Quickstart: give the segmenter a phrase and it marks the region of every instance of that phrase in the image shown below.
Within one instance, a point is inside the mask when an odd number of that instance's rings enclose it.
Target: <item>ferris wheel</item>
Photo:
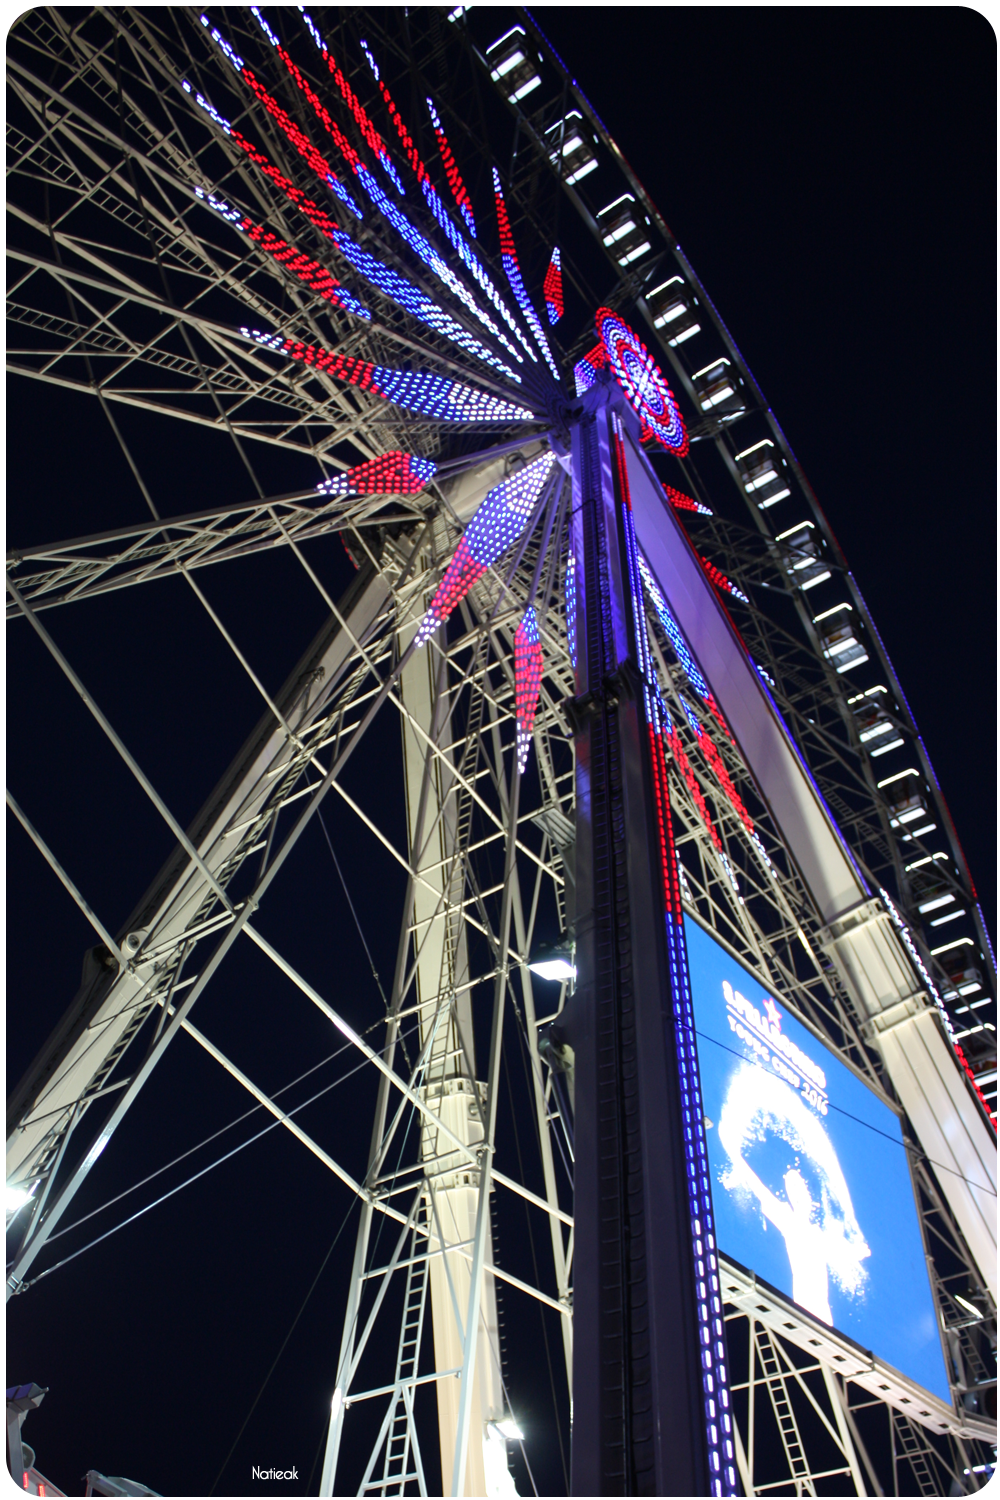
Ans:
[[[545,1360],[553,1454],[574,1404],[574,1493],[589,1461],[614,1491],[665,1492],[634,1388],[606,1434],[611,1389],[643,1367],[641,1314],[608,1313],[593,1290],[606,1274],[681,1294],[675,1407],[699,1433],[676,1492],[733,1493],[836,1474],[854,1494],[885,1481],[864,1408],[889,1421],[892,1480],[938,1494],[949,1470],[981,1472],[990,1439],[988,1233],[977,1182],[995,1102],[995,1016],[964,1025],[959,1010],[993,996],[985,933],[954,831],[882,645],[792,455],[694,273],[574,81],[524,12],[499,29],[474,12],[251,9],[27,13],[11,32],[14,368],[72,411],[84,402],[111,485],[78,476],[98,518],[8,559],[10,621],[124,778],[126,819],[153,816],[166,861],[156,878],[127,826],[110,838],[133,895],[124,925],[100,907],[85,859],[71,864],[40,808],[9,792],[12,814],[93,929],[80,991],[11,1099],[7,1182],[17,1191],[7,1289],[27,1319],[34,1288],[96,1237],[72,1230],[106,1147],[122,1138],[183,1047],[211,1061],[269,1129],[343,1205],[341,1294],[325,1301],[330,1389],[314,1475],[322,1494],[502,1494],[535,1484],[521,1398]],[[697,1068],[680,1043],[658,1122],[690,1121],[669,1168],[684,1238],[675,1262],[624,1272],[594,1229],[610,1202],[631,1246],[648,1234],[628,1145],[630,1072],[649,1065],[620,1001],[641,971],[620,931],[601,948],[600,902],[635,934],[672,915],[659,961],[675,999],[691,990],[682,922],[696,921],[856,1077],[907,1112],[920,1221],[940,1246],[930,1296],[945,1329],[951,1402],[879,1358],[867,1363],[829,1319],[715,1251]],[[605,1149],[577,1105],[610,1087],[596,1066],[589,1082],[574,992],[612,965],[621,1178],[592,1192],[578,1169]],[[950,1157],[900,1033],[872,1022],[921,992],[919,1021],[947,1059],[948,1104],[968,1119],[972,1156]],[[185,722],[217,692],[242,713],[209,748]],[[100,654],[129,648],[145,635],[143,674],[106,682]],[[366,953],[367,994],[338,983],[336,951],[349,942]],[[863,988],[872,931],[891,978],[875,1009]],[[319,837],[336,876],[337,927],[316,892]],[[616,761],[631,713],[652,747]],[[790,1041],[781,1065],[814,1080],[817,1067]],[[585,1394],[580,1370],[604,1365],[610,1336],[617,1365]],[[744,511],[727,521],[715,496],[735,479]],[[694,1036],[696,1012],[677,1001],[676,1036]],[[766,753],[749,750],[762,713],[774,732]],[[788,611],[769,614],[765,591],[781,587]],[[912,746],[916,767],[875,759]],[[224,1464],[217,1493],[243,1492]]]

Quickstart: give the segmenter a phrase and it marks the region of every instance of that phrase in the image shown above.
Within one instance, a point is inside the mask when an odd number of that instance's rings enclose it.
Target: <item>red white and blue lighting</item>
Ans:
[[[603,345],[599,344],[574,365],[574,377],[577,396],[581,396],[596,383],[596,370],[605,368],[607,361]]]
[[[525,612],[517,628],[514,638],[516,739],[517,768],[520,775],[524,772],[531,743],[543,672],[543,658],[535,610],[530,606]]]
[[[352,169],[373,204],[393,227],[409,247],[508,351],[518,361],[524,359],[491,318],[476,302],[431,244],[387,196],[332,118],[324,105],[269,27],[265,34],[292,78],[311,105],[318,118]],[[307,15],[302,13],[338,84],[373,150],[383,150],[381,140]],[[241,62],[241,75],[296,147],[308,159],[309,143],[248,69]],[[511,378],[517,378],[507,366],[499,362],[498,367]]]
[[[195,99],[214,121],[286,195],[311,221],[326,236],[338,227],[328,214],[279,171],[259,149],[254,146],[199,93],[194,93]],[[300,133],[300,150],[322,181],[336,192],[360,220],[362,213],[341,182],[334,175],[323,158]],[[181,85],[187,92],[192,93],[191,85],[185,82]]]
[[[732,597],[744,603],[750,602],[746,595],[713,564],[701,554],[697,554],[702,566],[713,585],[721,591],[727,593]]]
[[[669,502],[673,509],[681,511],[687,511],[710,516],[714,515],[711,509],[689,496],[671,486],[664,484],[663,488]]]
[[[466,595],[474,584],[523,532],[543,491],[554,462],[554,454],[549,451],[490,490],[469,524],[455,552],[415,638],[418,646],[423,644],[446,620],[454,608]]]
[[[320,208],[288,179],[255,147],[198,95],[197,100],[223,130],[233,138],[263,172],[274,181],[366,280],[409,313],[464,350],[519,384],[521,377],[446,312],[428,295],[393,268],[363,250]],[[298,131],[304,154],[321,177],[327,164]],[[347,296],[342,290],[332,299],[367,319],[372,315],[355,301],[353,306],[346,300]],[[250,220],[240,221],[239,211],[235,209],[222,214],[257,239]],[[209,196],[206,200],[221,213],[220,200]],[[324,286],[340,287],[340,283],[329,275]],[[280,250],[275,250],[276,258],[285,259]],[[285,247],[285,242],[275,240],[276,247]],[[200,197],[207,198],[200,190],[196,190]],[[303,264],[309,258],[299,257]]]
[[[457,206],[462,214],[470,234],[475,238],[476,231],[470,198],[456,163],[441,122],[432,100],[428,97],[426,101],[433,125],[446,176]]]
[[[643,585],[677,658],[696,692],[705,700],[711,695],[708,686],[688,648],[680,629],[670,613],[662,593],[644,557],[639,552],[638,563]]]
[[[362,41],[361,45],[378,85],[387,109],[394,123],[405,154],[417,178],[429,208],[460,258],[532,360],[537,363],[538,356],[498,292],[492,280],[468,243],[453,223],[442,200],[430,180],[427,169],[381,75],[368,43]]]
[[[508,280],[516,300],[542,354],[554,377],[559,380],[559,373],[543,329],[525,290],[498,172],[494,166],[493,171],[493,184],[501,247],[501,260]]]
[[[678,405],[658,366],[638,337],[618,315],[607,308],[600,308],[596,315],[597,329],[606,352],[610,367],[637,414],[664,448],[682,457],[689,452],[689,440]]]
[[[406,190],[385,142],[335,60],[313,19],[300,4],[303,22],[354,123],[351,143],[255,5],[251,10],[266,38],[364,193],[381,218],[374,229],[387,243],[394,233],[406,248],[400,270],[359,245],[341,226],[346,214],[324,195],[329,189],[358,220],[363,213],[331,165],[206,18],[201,17],[214,42],[295,150],[325,186],[315,203],[199,94],[197,104],[368,284],[438,334],[512,383],[523,379],[502,354],[518,365],[541,359],[558,382],[560,371],[524,283],[498,173],[493,174],[502,264],[514,300],[509,308],[463,233],[477,236],[470,197],[432,99],[426,101],[454,205],[443,202],[383,81],[369,44],[360,43],[399,138],[392,149],[412,167],[435,226],[425,223],[451,265],[391,196],[406,198]],[[621,507],[634,636],[651,757],[660,850],[672,1003],[671,1046],[676,1050],[685,1162],[711,1494],[735,1494],[736,1482],[719,1273],[695,1043],[694,1018],[682,924],[681,875],[673,834],[669,777],[674,769],[687,783],[734,891],[739,889],[700,787],[659,689],[643,595],[644,588],[692,687],[724,727],[722,716],[638,549],[631,510],[623,429],[616,416],[611,418],[615,480]],[[433,421],[472,424],[536,422],[540,416],[525,406],[428,370],[391,369],[280,333],[241,329],[253,345]],[[413,640],[418,647],[441,628],[475,584],[516,544],[553,496],[555,455],[548,451],[491,488],[461,537]],[[643,434],[681,457],[688,451],[688,438],[677,402],[648,351],[618,315],[602,308],[596,316],[601,345],[575,367],[578,393],[594,382],[597,369],[609,366],[640,419]],[[437,465],[410,452],[393,451],[325,479],[315,489],[323,504],[352,496],[417,495],[434,479]],[[218,197],[198,189],[198,196],[318,296],[368,321],[372,315],[325,267]],[[529,605],[513,633],[517,774],[526,770],[541,694],[544,664],[537,615]],[[751,838],[760,843],[721,756],[693,709],[682,705],[707,761]],[[542,286],[547,321],[554,326],[565,313],[560,250],[553,248]],[[578,599],[577,559],[570,555],[564,577],[568,647],[575,667]],[[410,258],[412,254],[463,307],[451,313],[421,287],[437,288]],[[673,509],[711,514],[705,506],[664,486]],[[741,598],[727,578],[702,559],[713,584]],[[481,305],[488,299],[507,333]],[[470,331],[472,317],[482,326],[478,339]]]
[[[316,487],[317,492],[329,497],[344,498],[350,495],[387,495],[410,496],[420,493],[438,470],[432,461],[405,452],[393,451],[373,460],[353,467],[324,481]]]
[[[436,420],[470,424],[534,420],[534,413],[476,388],[426,372],[386,369],[359,358],[340,355],[317,344],[308,344],[272,333],[267,333],[243,327],[240,332],[254,342],[294,360],[303,362],[335,378],[409,410]]]
[[[549,321],[552,326],[560,320],[564,312],[564,303],[561,268],[561,255],[558,247],[554,246],[543,284],[543,292]]]
[[[382,139],[339,68],[317,28],[303,6],[299,5],[299,9],[308,30],[356,121],[366,142],[399,193],[405,196],[405,190]],[[251,7],[272,45],[280,51],[280,44],[261,16],[257,7]]]
[[[661,592],[644,557],[640,553],[638,559],[640,573],[647,593],[671,646],[691,685],[704,701],[727,736],[732,739],[731,731],[713,695],[692,656],[682,633],[671,615]]]
[[[409,313],[464,350],[517,383],[521,383],[521,376],[493,353],[478,339],[467,331],[431,297],[394,269],[361,248],[343,230],[335,229],[328,236],[360,274],[380,291]]]
[[[370,320],[371,314],[327,269],[291,244],[252,222],[241,210],[235,209],[223,200],[196,187],[195,193],[197,197],[243,232],[263,250],[282,264],[319,296],[365,320]]]
[[[682,697],[681,703],[689,723],[697,738],[699,747],[712,769],[718,781],[749,835],[754,836],[754,824],[733,783],[729,773],[714,742],[701,725],[693,709]]]

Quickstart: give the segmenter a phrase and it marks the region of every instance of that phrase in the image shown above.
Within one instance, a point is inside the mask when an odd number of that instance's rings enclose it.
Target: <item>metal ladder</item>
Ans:
[[[892,1410],[892,1419],[894,1434],[894,1446],[898,1446],[896,1455],[905,1458],[915,1479],[919,1492],[923,1496],[932,1496],[939,1493],[934,1475],[927,1461],[929,1451],[906,1416],[897,1410]]]
[[[784,1375],[769,1331],[763,1324],[755,1324],[755,1341],[764,1377],[771,1399],[791,1477],[795,1484],[797,1494],[816,1495],[815,1486],[809,1474],[809,1469]]]
[[[429,1265],[426,1258],[428,1217],[427,1202],[422,1200],[411,1240],[411,1263],[408,1267],[402,1320],[395,1372],[394,1410],[387,1434],[381,1479],[364,1486],[368,1492],[377,1492],[384,1496],[404,1494],[406,1482],[417,1476],[409,1471],[411,1455],[410,1423],[401,1389],[417,1376],[424,1321]]]

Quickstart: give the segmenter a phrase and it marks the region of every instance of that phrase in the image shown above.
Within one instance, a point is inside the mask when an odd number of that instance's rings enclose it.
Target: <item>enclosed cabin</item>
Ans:
[[[569,186],[574,186],[598,167],[598,158],[595,139],[588,125],[578,111],[573,110],[545,131],[545,139],[550,161],[564,182]]]
[[[942,995],[945,1000],[967,999],[982,992],[982,974],[979,968],[971,963],[969,956],[973,950],[964,946],[940,957],[947,977],[947,987]],[[989,1005],[989,997],[987,995],[980,1003],[970,1002],[969,1010],[983,1008]]]
[[[904,741],[896,722],[890,715],[885,686],[879,685],[848,701],[853,710],[859,740],[871,757],[877,757],[903,745]]]
[[[961,895],[950,876],[947,853],[941,852],[925,855],[904,866],[908,877],[912,901],[921,915],[933,926],[941,924],[942,918],[946,921],[965,913],[958,905]]]
[[[671,347],[676,347],[702,330],[697,311],[698,303],[691,289],[680,276],[674,276],[646,293],[645,299],[654,326],[663,336]]]
[[[787,463],[771,439],[765,439],[735,455],[735,460],[745,492],[762,511],[788,497],[791,493]]]
[[[541,85],[541,73],[537,55],[521,27],[515,27],[499,38],[487,48],[486,59],[491,71],[491,77],[510,102],[518,103]]]
[[[929,818],[928,805],[928,794],[920,773],[914,768],[908,768],[877,783],[877,788],[883,794],[887,807],[891,828],[901,830],[904,843],[911,838],[934,830],[936,826]]]
[[[720,358],[693,374],[691,378],[698,404],[703,412],[715,415],[734,415],[744,411],[746,403],[743,394],[743,382],[735,368],[727,358]]]
[[[852,604],[844,602],[814,617],[822,652],[840,674],[857,667],[869,659],[861,639]]]
[[[812,521],[803,521],[776,536],[776,541],[781,545],[781,553],[787,574],[798,588],[806,591],[831,577],[831,572],[824,559],[822,539],[817,536],[815,525]]]
[[[651,228],[649,218],[631,193],[625,193],[600,210],[597,215],[598,226],[604,246],[623,269],[633,265],[652,249]]]

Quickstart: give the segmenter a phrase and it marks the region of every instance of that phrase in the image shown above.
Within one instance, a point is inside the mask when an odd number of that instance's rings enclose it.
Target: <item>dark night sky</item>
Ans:
[[[679,239],[778,416],[842,545],[902,682],[958,827],[992,932],[995,928],[994,32],[970,9],[564,9],[534,12]],[[25,1428],[43,1471],[70,1493],[86,1467],[127,1474],[168,1495],[208,1491],[350,1206],[320,1165],[277,1132],[53,1275],[12,1306],[7,1381],[37,1380],[52,1392]],[[51,628],[183,823],[194,813],[259,713],[252,686],[235,675],[179,580],[150,602],[137,590],[47,617]],[[153,811],[99,745],[99,732],[21,624],[10,657],[9,786],[114,930],[172,848]],[[142,515],[142,501],[90,408],[37,385],[9,393],[9,547],[122,523]],[[89,929],[16,826],[9,832],[9,1071],[15,1082],[75,990]],[[355,1219],[351,1217],[218,1491],[240,1495],[252,1463],[292,1465],[308,1476],[328,1409]],[[328,1028],[249,945],[236,951],[192,1018],[265,1088],[276,1089],[333,1050]],[[260,928],[361,1028],[376,1021],[381,1003],[317,828],[261,911]],[[248,1096],[181,1038],[77,1200],[86,1212],[244,1112]],[[204,585],[273,689],[322,620],[288,558],[278,554],[218,571]],[[213,503],[214,440],[188,428],[183,446],[151,418],[121,418],[166,514]],[[327,817],[384,982],[391,976],[401,882],[337,808]],[[372,1092],[365,1076],[349,1079],[303,1118],[347,1167],[363,1172]],[[529,1451],[543,1493],[562,1488],[545,1382],[527,1403]],[[104,1229],[261,1125],[257,1117],[93,1223]],[[272,494],[312,479],[270,450],[254,457]],[[394,725],[354,781],[392,773],[399,737]],[[351,569],[334,542],[317,553],[331,587],[343,587]],[[345,1055],[317,1074],[318,1088],[355,1064]]]

